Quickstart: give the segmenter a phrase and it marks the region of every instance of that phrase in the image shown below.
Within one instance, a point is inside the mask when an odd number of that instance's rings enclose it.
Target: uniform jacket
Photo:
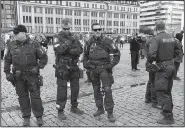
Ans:
[[[10,69],[11,63],[15,69],[22,71],[26,71],[30,70],[35,67],[37,66],[38,68],[43,69],[47,63],[48,59],[48,57],[46,53],[43,49],[38,42],[31,41],[30,38],[26,38],[28,39],[23,43],[17,42],[19,41],[14,41],[10,42],[9,46],[8,47],[6,55],[5,54],[4,71],[5,73],[9,73],[10,71]]]
[[[77,60],[74,62],[78,62],[80,54],[82,54],[83,50],[81,43],[80,44],[79,40],[75,39],[71,33],[68,35],[67,35],[61,31],[62,32],[60,32],[56,35],[54,37],[54,49],[56,56],[56,63],[60,62],[60,60],[65,58],[70,59]]]
[[[112,67],[118,64],[120,60],[120,52],[118,48],[117,48],[113,42],[113,41],[106,37],[101,37],[97,39],[93,36],[92,36],[86,44],[84,48],[84,57],[83,62],[84,66],[89,64],[96,65],[111,64],[112,66]],[[110,53],[111,54],[113,55],[111,59]]]
[[[174,37],[173,37],[169,34],[165,32],[161,32],[157,34],[152,40],[150,44],[148,56],[148,62],[151,62],[156,61],[157,63],[163,61],[171,60],[175,57],[173,56],[180,56],[181,52],[181,49],[179,45],[175,39]]]

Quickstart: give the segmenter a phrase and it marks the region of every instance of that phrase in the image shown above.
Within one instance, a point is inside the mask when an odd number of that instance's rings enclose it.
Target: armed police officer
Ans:
[[[162,110],[160,109],[162,109],[160,105],[158,104],[157,99],[155,88],[155,69],[154,71],[151,67],[150,69],[150,63],[146,62],[146,71],[150,72],[149,73],[149,82],[148,80],[145,96],[145,103],[152,103],[152,107],[155,108]],[[156,34],[156,29],[154,29],[154,33],[152,33],[152,37],[151,37],[148,39],[147,40],[145,45],[145,49],[146,55],[147,55],[149,51],[149,47],[152,40],[154,38],[157,33]]]
[[[78,104],[77,100],[79,92],[79,82],[80,72],[79,68],[77,64],[79,60],[80,54],[82,54],[83,50],[81,43],[73,37],[72,33],[70,31],[71,26],[71,22],[70,19],[66,18],[62,20],[62,29],[59,33],[54,36],[54,49],[56,57],[56,61],[54,66],[56,70],[55,73],[55,77],[57,77],[57,86],[58,84],[57,91],[57,96],[56,107],[58,111],[58,115],[59,119],[64,120],[66,119],[64,112],[65,105],[67,100],[67,82],[70,81],[71,97],[71,112],[75,113],[81,116],[84,112],[78,108]]]
[[[38,42],[31,41],[29,37],[25,35],[27,31],[25,26],[21,25],[19,25],[13,29],[13,32],[15,36],[15,40],[9,43],[7,52],[5,56],[4,69],[5,74],[6,72],[6,79],[12,83],[15,87],[16,93],[18,96],[19,103],[23,114],[22,117],[24,118],[23,125],[24,126],[29,126],[30,124],[31,108],[32,110],[34,115],[37,119],[37,123],[39,126],[43,125],[43,121],[42,118],[44,109],[42,105],[42,101],[40,95],[40,86],[43,86],[42,85],[39,73],[39,69],[43,69],[47,63],[48,59],[46,53],[42,48]],[[10,68],[12,64],[12,74]],[[30,97],[29,95],[30,92]]]
[[[175,39],[169,34],[165,32],[165,25],[163,21],[157,21],[156,24],[157,36],[155,36],[152,40],[149,47],[149,51],[147,60],[152,67],[154,65],[152,61],[156,61],[155,68],[153,69],[156,69],[155,82],[155,86],[157,97],[159,103],[162,107],[162,109],[161,113],[164,117],[163,119],[156,121],[160,124],[172,124],[174,123],[173,112],[172,114],[173,107],[172,96],[171,92],[173,83],[173,76],[175,72],[175,69],[173,61],[174,56],[180,56],[181,54],[181,49],[179,45]]]
[[[113,115],[113,110],[114,104],[113,100],[111,87],[113,83],[112,68],[116,65],[117,65],[120,59],[120,52],[119,50],[111,40],[107,38],[102,36],[101,31],[101,27],[99,23],[96,23],[92,24],[92,29],[94,34],[89,40],[85,46],[84,51],[84,58],[83,63],[85,68],[91,71],[92,79],[92,83],[94,91],[94,97],[98,110],[94,113],[94,117],[104,114],[103,99],[103,98],[100,88],[101,90],[101,84],[102,82],[102,87],[105,94],[104,102],[105,110],[106,110],[108,114],[108,118],[110,122],[114,122],[116,120],[114,116]]]

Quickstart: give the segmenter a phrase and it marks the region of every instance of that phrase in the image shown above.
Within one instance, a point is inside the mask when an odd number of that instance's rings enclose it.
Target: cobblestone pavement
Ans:
[[[146,83],[148,79],[148,74],[145,70],[144,66],[146,59],[140,60],[138,67],[142,70],[134,72],[131,71],[130,61],[129,46],[128,44],[124,44],[124,47],[121,51],[121,58],[120,62],[114,69],[114,74],[115,82],[112,87],[113,91],[113,96],[115,104],[114,111],[116,119],[117,119],[115,123],[108,122],[107,118],[107,114],[94,118],[92,113],[96,111],[95,103],[93,96],[93,90],[91,85],[87,85],[84,81],[86,80],[86,75],[84,71],[84,78],[80,80],[79,107],[84,110],[85,114],[81,116],[78,116],[70,112],[70,90],[68,87],[68,101],[66,105],[65,112],[67,120],[63,121],[59,121],[57,117],[57,111],[55,107],[57,85],[56,84],[56,79],[54,76],[54,69],[52,66],[54,63],[55,56],[50,45],[48,52],[49,60],[47,66],[41,72],[44,78],[44,85],[41,89],[41,97],[43,101],[44,109],[44,114],[43,118],[44,122],[44,126],[161,126],[155,122],[156,120],[162,117],[157,109],[152,108],[150,104],[145,104],[144,99],[146,88]],[[17,98],[14,87],[10,83],[5,80],[5,75],[2,71],[2,76],[1,80],[2,82],[1,93],[1,126],[22,126],[22,121],[21,114]],[[174,111],[175,124],[170,126],[184,126],[184,67],[182,62],[178,75],[183,80],[179,81],[174,81],[174,85],[172,91],[174,106]],[[32,113],[31,122],[31,126],[36,126],[36,120]],[[3,61],[0,63],[2,64],[1,68],[3,69]],[[131,85],[138,85],[132,88]]]

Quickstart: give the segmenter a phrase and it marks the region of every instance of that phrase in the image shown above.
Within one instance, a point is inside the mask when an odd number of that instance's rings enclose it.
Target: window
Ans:
[[[71,6],[71,2],[69,2],[69,6]]]
[[[97,8],[97,4],[95,4],[95,8]]]
[[[25,16],[23,16],[23,23],[25,23]]]
[[[84,3],[84,7],[86,8],[86,3]]]
[[[87,4],[87,8],[89,8],[89,4]]]
[[[80,1],[78,4],[78,7],[80,7]]]
[[[66,6],[68,6],[68,1],[66,1]]]
[[[102,9],[102,5],[100,5],[100,9]]]
[[[114,18],[119,18],[119,13],[115,13],[114,16]]]
[[[31,16],[29,16],[29,23],[31,23]]]
[[[92,4],[92,8],[94,8],[94,4]]]
[[[75,7],[77,7],[77,2],[75,2]]]
[[[53,18],[51,18],[51,24],[53,24]]]
[[[37,23],[37,17],[35,17],[35,23]]]

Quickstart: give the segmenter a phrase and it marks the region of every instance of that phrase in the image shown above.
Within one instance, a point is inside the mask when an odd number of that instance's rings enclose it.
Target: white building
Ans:
[[[69,17],[72,21],[72,32],[87,32],[91,31],[91,27],[92,23],[97,22],[101,24],[104,31],[106,32],[110,32],[130,35],[139,31],[139,22],[140,8],[138,2],[124,1],[119,1],[115,2],[107,1],[106,2],[100,1],[23,1],[18,1],[17,4],[18,20],[18,24],[24,24],[27,28],[28,32],[33,33],[46,33],[46,35],[52,35],[60,31],[61,27],[61,22],[62,18]]]
[[[167,29],[173,29],[174,33],[176,33],[180,31],[181,29],[181,22],[182,12],[184,12],[184,1],[148,1],[150,2],[143,1],[145,2],[140,2],[140,6],[141,10],[140,15],[140,26],[147,26],[151,28],[154,28],[156,20],[163,20],[166,24]]]

